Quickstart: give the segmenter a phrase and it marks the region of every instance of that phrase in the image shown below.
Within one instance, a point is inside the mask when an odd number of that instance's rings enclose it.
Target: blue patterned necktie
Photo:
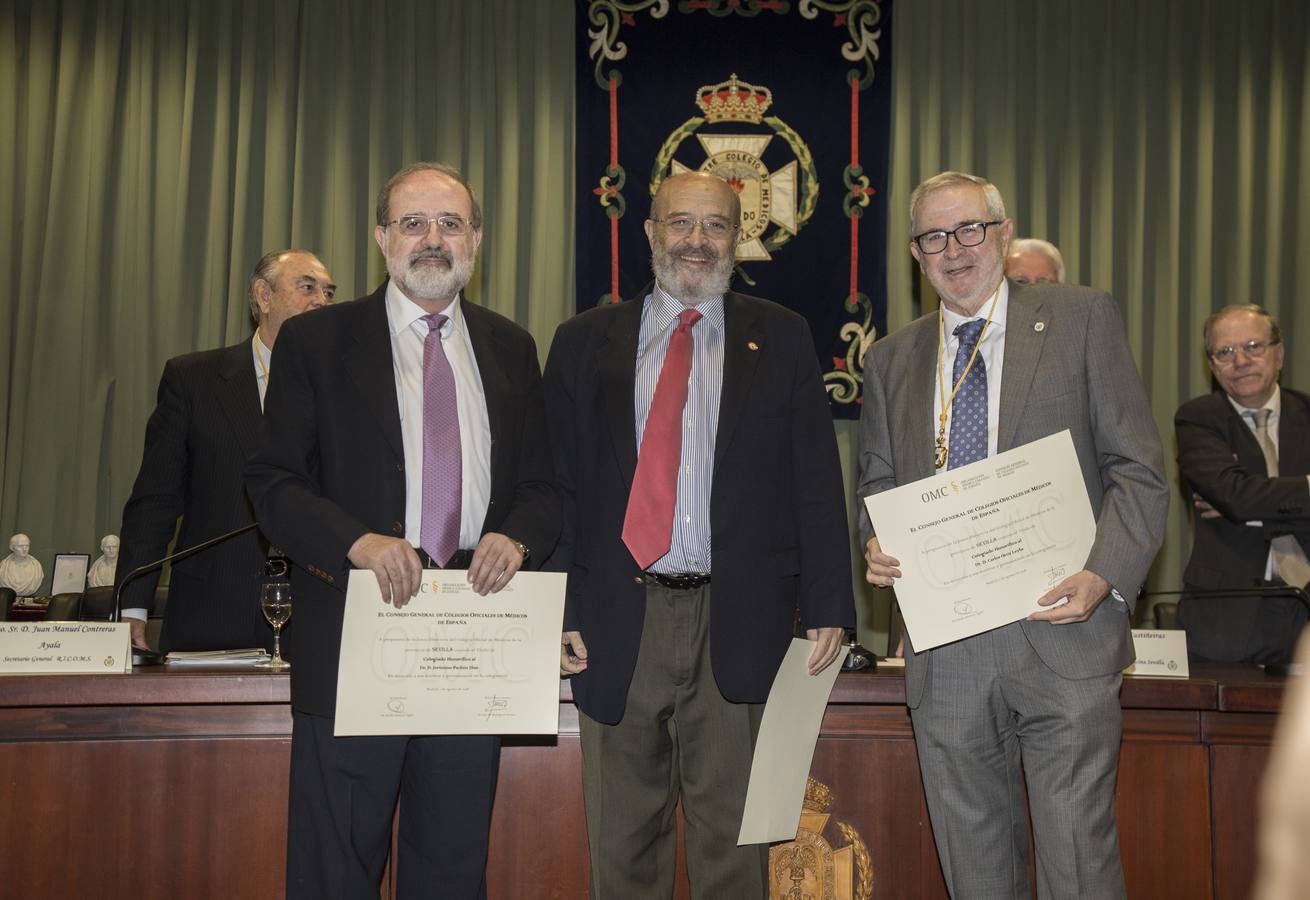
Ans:
[[[980,351],[963,382],[959,382],[977,345],[985,324],[984,320],[972,320],[957,326],[953,333],[960,341],[953,367],[953,384],[960,384],[951,408],[948,469],[953,469],[985,458],[988,454],[988,424],[986,367]]]

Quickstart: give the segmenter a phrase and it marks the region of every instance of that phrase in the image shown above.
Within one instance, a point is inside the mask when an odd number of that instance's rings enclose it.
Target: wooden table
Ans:
[[[0,884],[6,896],[126,898],[144,896],[281,898],[290,730],[287,677],[228,667],[141,669],[130,675],[0,677]],[[1282,681],[1244,667],[1199,667],[1188,680],[1126,678],[1121,698],[1125,713],[1118,800],[1122,850],[1130,897],[1244,898],[1253,872],[1254,798],[1282,692]],[[873,898],[945,898],[928,821],[899,673],[857,674],[839,677],[811,771],[832,792],[825,840],[835,849],[860,844],[868,856],[853,871],[871,877]],[[564,685],[559,739],[506,741],[493,826],[488,882],[491,900],[586,897],[587,865],[577,718]]]

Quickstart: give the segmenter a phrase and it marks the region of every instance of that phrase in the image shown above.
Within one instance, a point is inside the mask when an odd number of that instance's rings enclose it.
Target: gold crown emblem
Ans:
[[[817,781],[811,777],[807,777],[807,781],[803,806],[805,810],[816,812],[827,812],[832,802],[832,790],[826,785]]]
[[[709,123],[729,121],[760,123],[767,108],[772,104],[772,94],[768,88],[740,81],[734,72],[728,81],[698,88],[696,101]]]

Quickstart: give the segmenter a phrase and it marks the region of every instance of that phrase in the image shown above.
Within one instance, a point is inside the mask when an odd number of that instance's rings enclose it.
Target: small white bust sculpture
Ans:
[[[25,534],[19,533],[13,535],[9,542],[10,554],[0,562],[0,586],[9,587],[20,597],[32,596],[40,587],[44,579],[44,572],[41,563],[30,555],[30,538]]]
[[[88,587],[96,587],[113,586],[120,545],[120,538],[115,534],[104,535],[100,543],[101,554],[93,563],[88,573],[87,580]]]

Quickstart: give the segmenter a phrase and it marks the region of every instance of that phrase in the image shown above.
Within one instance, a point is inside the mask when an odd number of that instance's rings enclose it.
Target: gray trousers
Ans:
[[[1121,900],[1125,897],[1114,805],[1121,732],[1120,674],[1076,680],[1064,679],[1043,665],[1017,623],[933,650],[922,703],[911,714],[935,840],[948,889],[955,900],[1029,900],[1027,823],[1022,790],[1026,781],[1037,859],[1038,897],[1042,900]]]
[[[676,803],[682,799],[688,872],[693,900],[761,900],[767,896],[768,845],[736,846],[762,704],[734,704],[723,699],[712,676],[709,643],[710,586],[681,592],[653,584],[647,588],[646,610],[638,660],[622,721],[609,726],[580,715],[584,791],[591,862],[591,900],[668,900],[673,894],[676,853]]]

